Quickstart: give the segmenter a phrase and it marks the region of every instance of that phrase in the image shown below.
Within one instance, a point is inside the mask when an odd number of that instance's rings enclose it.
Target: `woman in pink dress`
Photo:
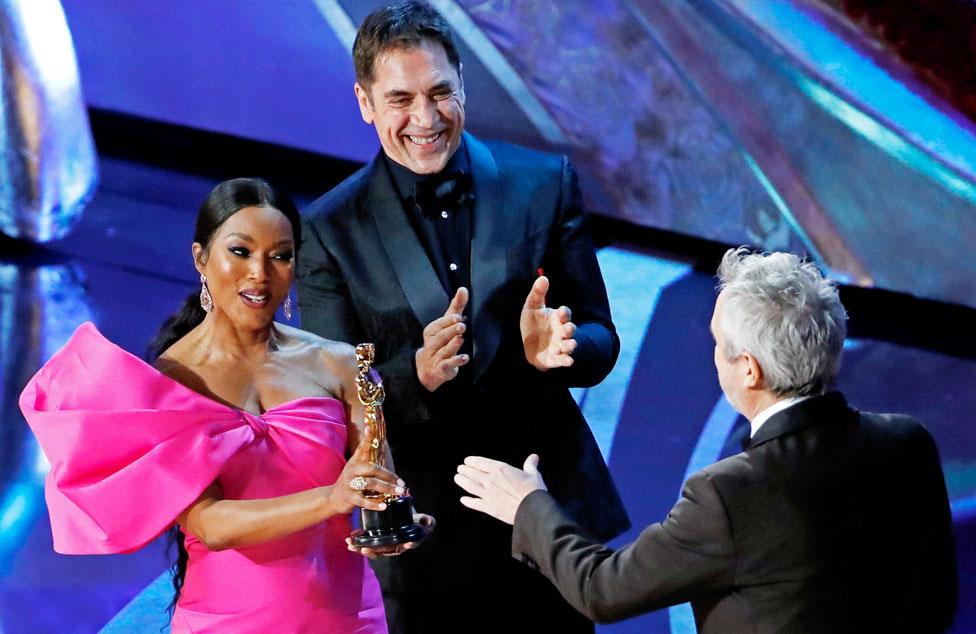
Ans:
[[[163,328],[153,346],[159,355],[152,367],[104,339],[91,324],[82,325],[67,344],[33,378],[22,395],[20,405],[51,465],[45,489],[56,551],[71,554],[117,553],[137,550],[176,523],[182,552],[174,580],[178,593],[172,620],[172,632],[387,632],[379,587],[365,559],[346,547],[354,507],[378,509],[385,506],[362,495],[363,488],[399,495],[405,489],[394,473],[366,461],[367,442],[354,382],[356,366],[354,348],[272,321],[279,304],[290,313],[288,297],[300,235],[299,215],[293,204],[259,179],[237,179],[219,184],[206,199],[198,215],[192,252],[202,287]],[[400,549],[366,555],[399,555]]]

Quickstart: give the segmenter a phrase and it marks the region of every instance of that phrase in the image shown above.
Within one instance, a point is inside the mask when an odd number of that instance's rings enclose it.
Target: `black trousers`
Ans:
[[[390,634],[492,633],[509,634],[556,632],[563,634],[594,634],[594,624],[566,603],[555,588],[544,576],[512,558],[508,558],[464,584],[429,593],[418,587],[415,593],[396,595],[384,594],[384,602]]]

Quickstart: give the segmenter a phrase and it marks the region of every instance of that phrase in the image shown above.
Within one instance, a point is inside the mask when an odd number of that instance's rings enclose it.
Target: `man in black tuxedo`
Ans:
[[[727,252],[719,272],[721,288],[711,324],[719,382],[730,403],[751,422],[751,433],[742,452],[690,476],[667,519],[644,530],[636,542],[615,551],[600,544],[554,504],[536,467],[540,457],[531,455],[521,470],[488,458],[470,457],[458,468],[457,483],[474,496],[462,498],[464,504],[514,525],[512,555],[544,573],[576,609],[598,621],[613,621],[690,600],[701,632],[942,632],[952,624],[957,588],[950,510],[938,455],[932,437],[918,421],[903,415],[866,413],[850,408],[839,392],[824,393],[838,371],[847,317],[835,289],[814,266],[786,253],[750,254],[742,249]]]
[[[423,546],[399,557],[375,561],[392,632],[492,631],[545,625],[558,631],[592,631],[594,625],[566,604],[542,576],[509,558],[510,529],[461,506],[452,478],[456,463],[473,452],[506,461],[534,450],[551,457],[542,469],[553,483],[551,493],[567,514],[605,540],[625,531],[629,523],[600,452],[568,388],[595,385],[611,371],[619,347],[593,245],[585,226],[574,172],[565,158],[504,144],[485,143],[463,132],[465,98],[458,54],[446,22],[424,3],[408,2],[370,14],[360,27],[353,50],[357,81],[355,91],[364,120],[375,127],[383,149],[375,159],[306,209],[299,266],[299,302],[303,327],[332,340],[376,343],[377,367],[385,381],[388,434],[397,473],[409,483],[416,508],[435,516],[439,525]]]

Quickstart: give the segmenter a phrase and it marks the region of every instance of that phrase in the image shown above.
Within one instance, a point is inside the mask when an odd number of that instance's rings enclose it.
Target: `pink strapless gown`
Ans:
[[[103,338],[89,322],[32,378],[21,396],[20,406],[51,465],[45,485],[56,552],[68,554],[124,553],[139,549],[173,524],[175,518],[215,479],[228,499],[252,499],[279,496],[334,483],[344,464],[347,419],[341,402],[328,397],[302,398],[279,405],[258,416],[223,405],[189,389]],[[344,539],[351,531],[349,516],[337,516],[298,533],[257,546],[212,552],[189,534],[186,541],[189,559],[184,589],[172,621],[172,632],[288,632],[383,633],[387,631],[378,583],[364,558],[346,550]]]

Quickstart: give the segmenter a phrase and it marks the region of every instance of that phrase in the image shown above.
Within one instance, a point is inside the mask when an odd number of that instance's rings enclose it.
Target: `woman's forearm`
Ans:
[[[319,523],[338,513],[330,501],[331,486],[323,486],[280,497],[248,500],[231,500],[212,497],[200,499],[183,516],[182,526],[213,551],[252,546],[292,534]]]

